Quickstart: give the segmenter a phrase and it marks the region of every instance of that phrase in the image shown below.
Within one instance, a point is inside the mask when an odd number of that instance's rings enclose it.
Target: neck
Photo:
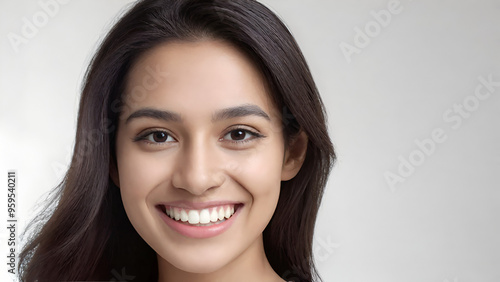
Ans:
[[[247,249],[241,254],[233,260],[216,271],[209,273],[196,273],[186,272],[177,268],[158,255],[159,282],[183,281],[198,282],[216,282],[249,281],[272,282],[284,282],[274,271],[268,261],[264,251],[262,235]]]

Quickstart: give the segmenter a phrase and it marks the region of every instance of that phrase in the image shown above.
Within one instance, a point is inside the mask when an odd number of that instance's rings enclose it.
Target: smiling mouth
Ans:
[[[241,207],[241,204],[230,204],[226,205],[216,206],[199,210],[195,209],[188,209],[170,206],[163,205],[159,205],[158,208],[169,217],[177,222],[192,226],[209,226],[219,224],[224,222],[228,219],[232,217],[235,212]]]

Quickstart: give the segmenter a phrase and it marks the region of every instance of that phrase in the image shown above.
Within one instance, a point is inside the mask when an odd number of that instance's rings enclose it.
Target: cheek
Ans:
[[[137,197],[142,198],[148,194],[159,182],[159,178],[165,175],[165,167],[164,160],[153,154],[145,153],[138,150],[131,145],[125,144],[127,145],[117,146],[117,160],[120,184],[121,189],[123,194],[129,195],[133,197]]]
[[[253,149],[246,154],[241,154],[228,158],[227,162],[227,168],[229,176],[243,188],[251,196],[251,205],[257,205],[264,210],[273,212],[279,197],[281,182],[281,176],[283,161],[284,150],[281,139],[273,136],[261,143],[258,148]]]
[[[140,198],[144,197],[147,193],[151,185],[152,180],[151,175],[153,173],[149,168],[148,162],[143,158],[138,155],[134,155],[133,153],[124,153],[126,154],[121,154],[117,161],[118,161],[118,167],[120,183],[120,188],[123,196],[127,196]]]
[[[279,198],[281,183],[281,175],[283,152],[279,146],[269,146],[264,150],[255,154],[250,158],[245,161],[240,163],[239,169],[234,170],[234,177],[247,192],[251,197],[250,207],[252,216],[258,214],[255,219],[257,224],[261,225],[265,222],[264,228],[272,216],[276,207]]]
[[[281,179],[281,163],[277,163],[273,161],[267,160],[268,161],[257,162],[251,163],[246,169],[244,175],[246,179],[245,183],[248,183],[248,185],[244,185],[247,190],[251,193],[255,201],[260,200],[269,197],[273,198],[278,196],[280,187]]]
[[[130,220],[134,223],[140,221],[150,213],[150,207],[147,206],[147,198],[158,185],[158,177],[160,173],[161,166],[148,154],[140,153],[129,146],[121,146],[117,145],[117,161],[120,185],[120,191],[124,207]]]
[[[121,197],[127,216],[134,227],[142,238],[152,238],[160,232],[160,228],[151,215],[155,213],[155,207],[148,206],[148,200],[154,193],[155,188],[161,183],[160,177],[165,173],[161,171],[166,167],[160,165],[159,160],[152,158],[152,155],[145,154],[126,146],[121,147],[117,145],[117,159],[119,175]]]

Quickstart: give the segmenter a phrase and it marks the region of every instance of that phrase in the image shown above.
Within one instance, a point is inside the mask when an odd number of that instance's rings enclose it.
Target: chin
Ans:
[[[189,254],[183,253],[172,258],[167,259],[161,255],[161,258],[174,267],[182,271],[190,273],[205,274],[215,272],[230,263],[231,259],[227,255],[225,256],[216,255],[206,256],[195,253]]]

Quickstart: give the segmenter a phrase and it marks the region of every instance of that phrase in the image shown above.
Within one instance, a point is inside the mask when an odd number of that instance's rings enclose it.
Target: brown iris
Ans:
[[[153,135],[153,140],[156,142],[160,142],[158,143],[165,142],[167,140],[168,136],[168,134],[164,132],[155,132],[151,135]]]
[[[243,140],[245,137],[246,132],[242,130],[233,130],[230,135],[232,140]]]

